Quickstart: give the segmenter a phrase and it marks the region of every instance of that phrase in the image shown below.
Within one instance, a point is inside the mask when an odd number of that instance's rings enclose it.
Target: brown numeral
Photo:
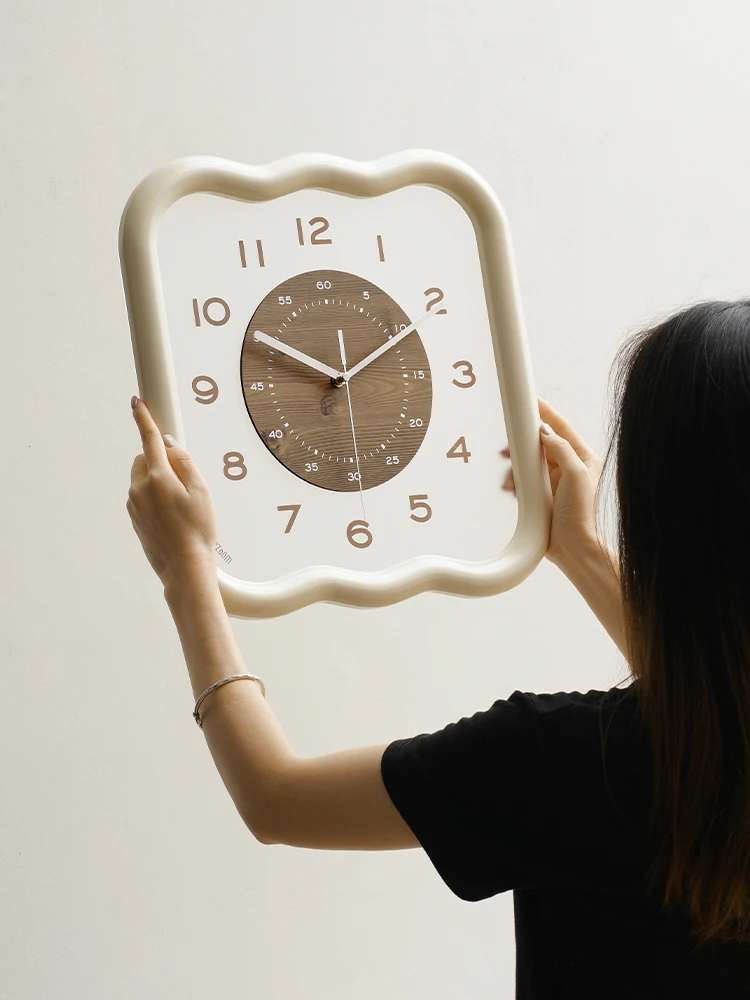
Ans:
[[[201,326],[201,311],[203,317],[210,325],[217,326],[221,326],[228,322],[230,315],[230,309],[225,300],[217,297],[213,297],[206,300],[203,304],[202,309],[199,310],[198,299],[192,299],[194,317],[196,326]],[[208,307],[217,303],[225,313],[221,319],[215,319],[210,316],[208,312]]]
[[[279,512],[292,511],[291,516],[285,529],[284,528],[284,533],[288,533],[290,532],[299,512],[301,505],[299,504],[293,504],[289,505],[281,505],[276,507]]]
[[[247,264],[244,240],[240,240],[238,241],[241,264],[241,268],[246,268]],[[260,268],[266,265],[265,264],[261,239],[256,239],[256,246]]]
[[[308,221],[308,225],[313,226],[319,224],[317,228],[312,230],[310,237],[310,243],[314,245],[332,244],[332,238],[322,238],[322,234],[328,230],[329,226],[328,220],[323,217],[316,217]],[[300,245],[304,245],[304,235],[301,217],[296,219],[298,240]]]
[[[429,311],[437,304],[443,300],[444,294],[440,288],[432,287],[425,290],[424,295],[427,296],[434,295],[434,297],[428,300],[426,304],[427,311]],[[446,308],[442,308],[437,311],[437,315],[442,315],[447,313]]]
[[[372,543],[373,537],[369,530],[369,522],[357,520],[350,523],[347,528],[347,538],[352,545],[359,548],[364,548],[369,547]],[[356,535],[364,535],[365,537],[363,541],[354,540]]]
[[[409,495],[410,510],[424,510],[423,516],[418,516],[412,513],[410,516],[412,520],[419,522],[425,522],[431,518],[432,514],[432,508],[428,503],[424,502],[428,499],[428,495]]]
[[[215,402],[219,393],[218,386],[214,379],[206,375],[199,375],[194,378],[192,382],[192,389],[196,396],[196,401],[203,404],[209,404]],[[210,389],[199,389],[198,384],[201,380],[210,383]]]
[[[318,228],[312,231],[311,236],[311,244],[332,244],[332,238],[321,238],[321,234],[329,229],[329,222],[324,217],[316,217],[308,222],[311,226],[317,223],[321,224]]]
[[[384,262],[385,259],[384,256],[383,244],[381,235],[377,235],[377,242],[378,246],[379,258],[380,262]]]
[[[452,367],[455,369],[464,368],[463,374],[470,380],[468,381],[459,381],[455,379],[452,380],[453,384],[459,387],[468,388],[474,385],[476,381],[476,377],[473,370],[471,363],[465,360],[454,362]]]
[[[245,478],[247,474],[247,469],[244,463],[244,456],[238,452],[230,452],[225,454],[223,458],[224,464],[224,475],[229,479],[233,481],[238,481]],[[240,474],[236,475],[231,472],[236,469]]]
[[[459,458],[463,459],[464,463],[468,462],[471,453],[467,449],[466,441],[464,436],[461,436],[449,450],[446,454],[446,457],[451,458]]]

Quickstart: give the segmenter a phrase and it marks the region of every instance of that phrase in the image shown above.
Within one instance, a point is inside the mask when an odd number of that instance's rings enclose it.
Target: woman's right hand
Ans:
[[[537,397],[541,419],[553,429],[553,435],[540,434],[540,439],[544,446],[553,496],[553,511],[549,544],[545,557],[558,566],[566,560],[573,558],[582,545],[596,538],[595,492],[602,472],[603,462],[566,420],[541,397]],[[502,487],[516,495],[512,466]],[[502,455],[511,458],[508,446],[502,450]]]

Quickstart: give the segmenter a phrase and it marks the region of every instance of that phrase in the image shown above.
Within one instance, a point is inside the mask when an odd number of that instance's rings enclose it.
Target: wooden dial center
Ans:
[[[255,310],[245,333],[240,364],[243,396],[254,428],[276,459],[297,476],[321,488],[344,492],[360,490],[372,489],[396,476],[415,456],[429,427],[432,404],[432,383],[429,362],[418,331],[414,330],[349,379],[344,382],[343,346],[347,372],[413,321],[381,288],[355,274],[334,270],[315,270],[295,275],[273,288]],[[279,348],[255,340],[256,330],[279,341]],[[311,367],[314,362],[337,372],[338,378]],[[307,362],[284,352],[285,348],[303,354]]]

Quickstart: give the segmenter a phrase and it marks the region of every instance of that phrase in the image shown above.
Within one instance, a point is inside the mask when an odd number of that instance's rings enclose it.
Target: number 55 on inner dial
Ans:
[[[217,514],[216,562],[226,611],[237,618],[282,615],[319,600],[363,607],[387,605],[429,590],[469,597],[495,594],[519,584],[533,570],[547,549],[553,498],[538,432],[539,414],[507,221],[499,201],[488,184],[463,162],[439,152],[415,150],[365,164],[324,154],[301,154],[258,167],[210,157],[188,157],[157,169],[140,183],[125,206],[120,229],[120,255],[139,389],[162,431],[171,433],[191,451],[212,492]],[[500,451],[508,440],[513,456],[518,506],[500,488],[505,469]]]

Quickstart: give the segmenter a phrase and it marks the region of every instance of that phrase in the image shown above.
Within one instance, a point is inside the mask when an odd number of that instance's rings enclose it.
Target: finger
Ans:
[[[564,474],[574,474],[582,471],[589,472],[582,457],[574,447],[564,436],[555,433],[554,428],[551,434],[540,433],[540,438],[548,456],[554,459]]]
[[[174,438],[169,439],[175,443],[166,446],[165,451],[167,459],[176,476],[188,491],[195,489],[203,482],[202,477],[192,456],[187,450],[176,442]]]
[[[148,469],[166,468],[170,465],[166,455],[166,449],[162,435],[144,401],[140,399],[133,410],[133,414],[141,436],[143,451]]]
[[[556,434],[567,441],[581,459],[589,458],[594,454],[593,450],[569,422],[546,401],[541,397],[537,397],[541,419],[552,427]],[[546,436],[542,435],[542,439],[544,442]],[[557,460],[557,454],[553,455]]]

